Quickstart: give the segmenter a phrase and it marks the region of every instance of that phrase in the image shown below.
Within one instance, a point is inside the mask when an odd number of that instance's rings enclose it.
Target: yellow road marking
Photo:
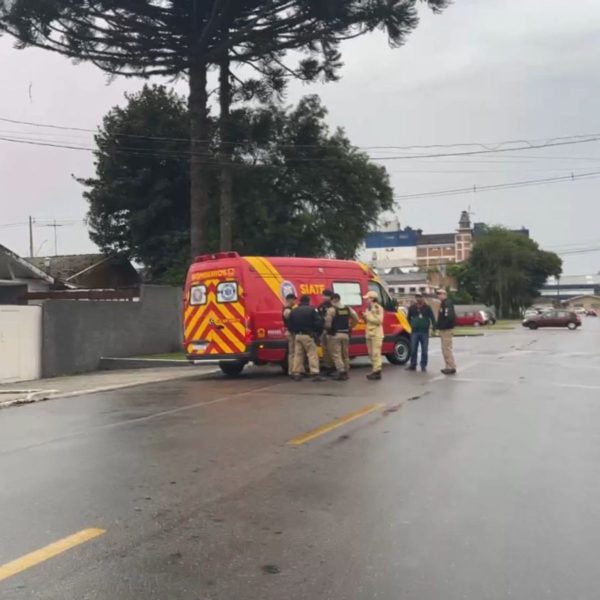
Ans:
[[[293,445],[301,445],[313,440],[327,433],[353,421],[366,415],[380,410],[384,408],[385,404],[381,403],[377,403],[362,408],[332,421],[312,430],[298,436],[289,441],[288,444]]]
[[[47,546],[23,556],[15,560],[0,566],[0,582],[4,580],[63,553],[77,546],[103,535],[107,532],[103,529],[91,528],[79,532],[55,542]]]

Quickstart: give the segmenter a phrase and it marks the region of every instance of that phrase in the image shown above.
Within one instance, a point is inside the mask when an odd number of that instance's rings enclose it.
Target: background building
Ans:
[[[596,275],[563,276],[558,279],[552,277],[547,280],[540,293],[540,300],[549,302],[556,301],[564,302],[569,301],[576,297],[585,296],[600,296],[600,274]]]
[[[442,269],[448,264],[463,262],[470,257],[474,240],[486,233],[485,223],[472,223],[467,210],[461,212],[457,228],[454,232],[426,234],[420,229],[401,228],[399,218],[395,218],[381,223],[376,231],[369,233],[365,240],[365,249],[359,258],[379,270],[398,268],[405,270],[437,267]],[[529,237],[529,229],[523,228],[513,231]]]
[[[396,267],[415,267],[417,260],[417,241],[421,234],[421,230],[414,230],[409,227],[402,229],[398,217],[392,220],[381,223],[377,230],[368,234],[365,241],[366,250],[361,258],[366,262],[380,269],[384,269]]]

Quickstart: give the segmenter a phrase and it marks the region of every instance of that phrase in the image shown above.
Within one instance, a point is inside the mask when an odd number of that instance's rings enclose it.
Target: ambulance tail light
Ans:
[[[246,328],[244,342],[246,346],[250,345],[255,339],[255,335],[253,329],[251,317],[247,316],[245,318],[245,330]]]

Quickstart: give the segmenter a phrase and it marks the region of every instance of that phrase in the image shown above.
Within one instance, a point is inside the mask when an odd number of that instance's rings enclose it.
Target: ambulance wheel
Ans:
[[[242,361],[219,361],[219,367],[226,376],[233,377],[240,375],[245,367],[246,363]]]
[[[403,365],[407,363],[410,357],[410,343],[408,338],[402,336],[397,338],[394,344],[393,352],[386,355],[387,360],[392,364],[397,365]]]
[[[283,361],[279,363],[282,370],[284,374],[288,375],[289,367],[288,358],[286,357]]]

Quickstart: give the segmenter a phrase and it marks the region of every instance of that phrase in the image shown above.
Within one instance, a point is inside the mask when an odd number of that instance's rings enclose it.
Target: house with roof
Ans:
[[[92,254],[81,254],[79,255],[63,255],[48,257],[37,257],[27,259],[30,263],[57,281],[71,288],[90,289],[117,289],[137,287],[142,281],[139,273],[127,258],[116,255]]]
[[[0,304],[19,304],[23,303],[22,296],[28,292],[43,292],[53,288],[56,283],[54,278],[43,270],[32,264],[3,245],[0,245]]]

